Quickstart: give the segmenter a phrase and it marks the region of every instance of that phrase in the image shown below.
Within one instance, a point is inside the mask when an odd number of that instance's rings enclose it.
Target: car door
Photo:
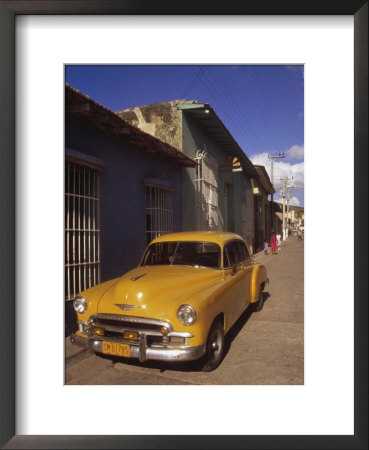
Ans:
[[[254,267],[254,261],[252,258],[246,245],[243,241],[239,240],[237,243],[237,247],[240,263],[240,270],[243,271],[242,284],[243,282],[242,301],[242,305],[241,307],[244,311],[248,306],[250,302],[251,282],[251,278]]]
[[[245,285],[247,284],[245,280],[248,272],[242,265],[240,260],[237,241],[233,240],[225,244],[223,254],[223,259],[226,288],[227,306],[228,317],[226,317],[227,323],[227,328],[229,329],[242,313],[245,306]]]

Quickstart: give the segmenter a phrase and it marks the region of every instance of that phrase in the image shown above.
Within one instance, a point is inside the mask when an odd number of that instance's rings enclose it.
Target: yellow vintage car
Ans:
[[[147,248],[138,267],[118,278],[100,284],[81,293],[73,302],[78,319],[78,331],[71,336],[72,342],[88,346],[91,351],[126,358],[135,358],[142,362],[149,360],[168,361],[178,361],[205,360],[202,369],[206,371],[214,370],[222,361],[224,348],[224,336],[250,304],[256,311],[263,307],[263,291],[268,280],[265,266],[255,263],[244,240],[237,234],[226,232],[184,232],[164,235],[153,240]]]

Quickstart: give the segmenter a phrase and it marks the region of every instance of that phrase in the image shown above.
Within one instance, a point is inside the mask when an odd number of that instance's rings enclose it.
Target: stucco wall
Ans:
[[[176,107],[177,100],[170,102],[144,106],[118,112],[123,118],[132,124],[181,150],[195,160],[197,150],[205,150],[215,160],[219,166],[225,161],[226,155],[220,146],[214,142],[211,137],[204,132],[197,121],[184,111],[178,111]],[[253,197],[251,181],[243,172],[225,172],[219,167],[216,177],[218,185],[219,230],[234,231],[242,236],[242,191],[246,190],[246,239],[252,252],[253,220]],[[195,180],[196,172],[195,168],[187,168],[182,171],[182,230],[187,231],[194,230],[196,226],[195,195]],[[226,209],[224,191],[226,183],[230,185],[229,192],[231,196],[228,200],[228,204]],[[228,220],[226,220],[226,214],[228,214]]]
[[[254,253],[253,245],[254,225],[253,220],[254,202],[254,198],[250,179],[244,176],[244,183],[246,194],[246,234],[245,238],[247,242],[250,249],[251,253]]]
[[[252,248],[253,218],[253,198],[251,180],[242,172],[237,172],[225,171],[219,166],[225,162],[227,155],[218,144],[200,128],[197,121],[190,118],[183,112],[182,128],[183,142],[183,151],[192,158],[195,158],[197,150],[205,150],[218,164],[218,172],[216,176],[218,184],[219,226],[219,230],[232,231],[242,235],[242,194],[244,189],[246,192],[246,202],[247,206],[246,215],[246,239],[248,243]],[[187,229],[195,225],[195,169],[187,169],[187,175],[184,186],[183,201],[183,220],[184,228]],[[231,186],[229,192],[231,196],[228,200],[228,206],[226,209],[224,192],[226,183]],[[224,220],[227,213],[228,213],[228,221]],[[226,221],[229,227],[226,228]]]
[[[148,153],[143,149],[139,149],[109,137],[92,127],[74,118],[69,117],[66,121],[66,137],[65,146],[99,159],[104,163],[101,173],[101,259],[102,281],[119,276],[137,265],[145,247],[145,191],[144,182],[145,178],[155,178],[168,182],[173,190],[173,204],[174,208],[173,231],[181,231],[181,174],[182,168],[178,165],[171,163],[160,157]]]
[[[182,144],[183,152],[194,159],[198,150],[205,150],[210,157],[217,162],[218,167],[224,159],[224,154],[220,148],[214,142],[209,136],[205,134],[199,126],[197,121],[192,119],[182,112],[182,132],[183,142]],[[195,179],[196,173],[195,169],[187,169],[187,178],[186,183],[183,187],[183,207],[184,229],[195,229],[196,225],[195,210]],[[224,199],[223,192],[224,176],[218,171],[214,174],[218,184],[219,226],[219,230],[224,230]]]
[[[176,102],[166,102],[132,108],[133,109],[123,110],[118,112],[119,115],[133,125],[150,134],[180,150],[182,149],[182,138],[180,117],[180,113],[176,107]]]

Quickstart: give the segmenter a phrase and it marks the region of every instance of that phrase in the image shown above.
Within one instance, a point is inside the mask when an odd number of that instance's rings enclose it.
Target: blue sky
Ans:
[[[101,104],[114,111],[152,103],[183,99],[209,103],[223,122],[245,153],[254,164],[264,165],[270,176],[271,162],[267,155],[285,154],[285,159],[275,159],[274,168],[275,201],[281,201],[279,177],[294,177],[288,183],[294,187],[290,192],[290,204],[304,206],[304,79],[303,66],[277,65],[113,65],[66,65],[66,82]]]

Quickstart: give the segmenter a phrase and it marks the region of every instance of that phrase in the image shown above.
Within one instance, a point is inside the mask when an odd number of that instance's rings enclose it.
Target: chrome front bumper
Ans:
[[[75,333],[71,333],[70,338],[71,343],[74,344],[87,348],[88,348],[88,338],[87,336],[83,337]]]
[[[206,345],[182,348],[152,347],[147,347],[145,336],[141,336],[137,345],[130,345],[130,358],[135,358],[142,362],[149,360],[164,361],[190,361],[197,360],[205,354],[206,350]],[[88,345],[90,351],[95,352],[102,353],[102,340],[91,338],[90,337]]]

